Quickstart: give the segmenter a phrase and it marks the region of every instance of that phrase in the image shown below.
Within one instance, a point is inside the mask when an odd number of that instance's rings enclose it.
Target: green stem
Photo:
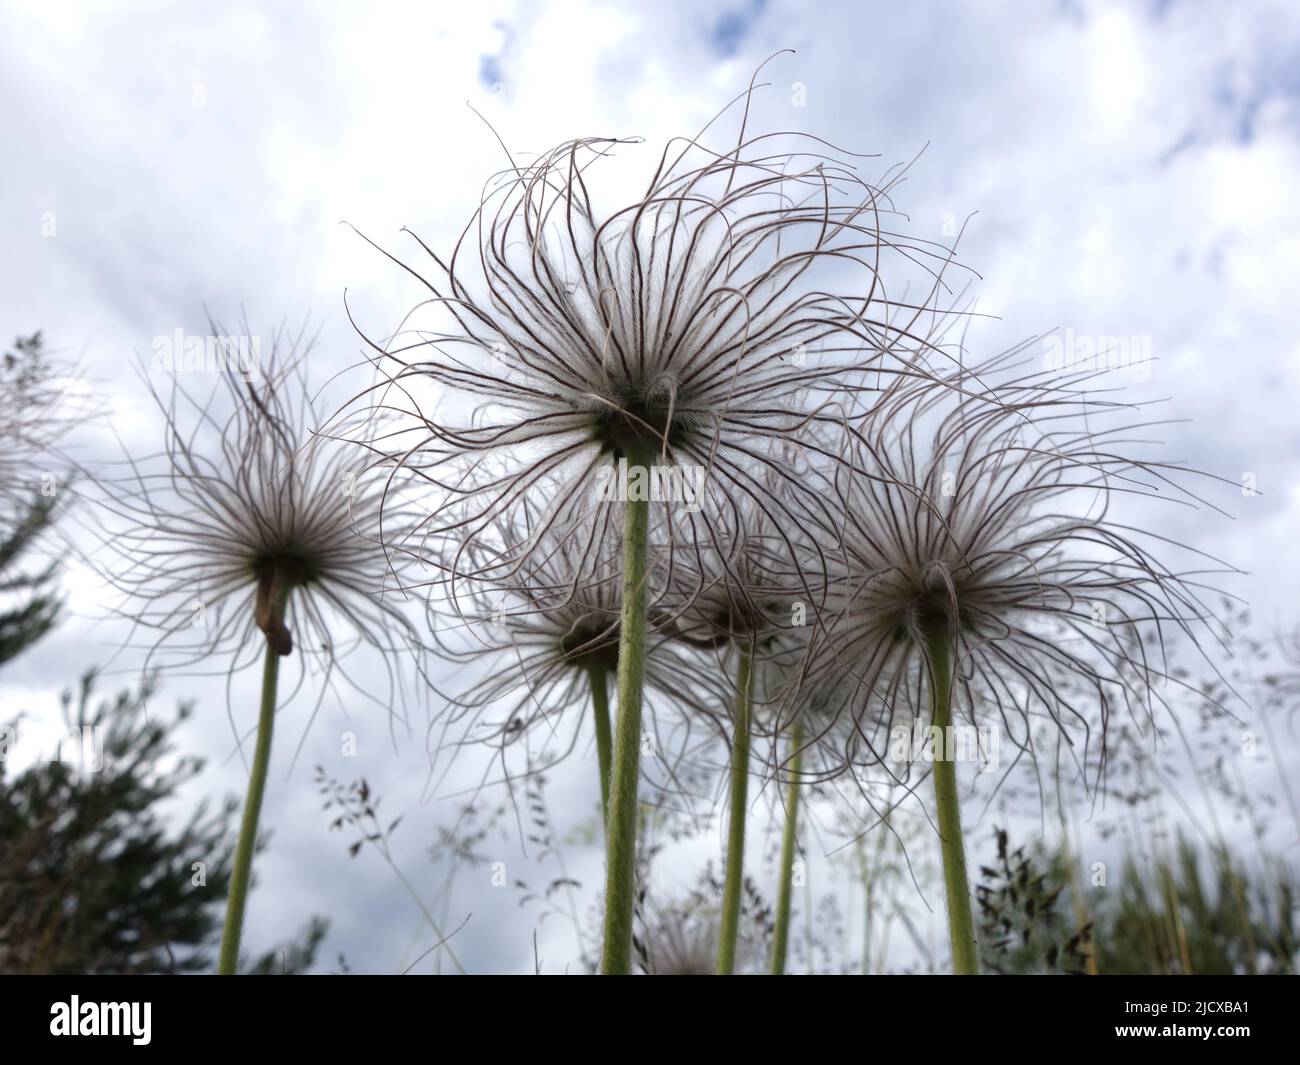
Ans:
[[[609,812],[610,763],[611,759],[611,726],[606,674],[608,669],[602,665],[590,665],[588,669],[596,736],[596,742],[600,783],[602,817],[607,820]]]
[[[437,937],[442,949],[444,949],[461,976],[467,974],[450,943],[449,938],[443,933],[420,895],[392,858],[391,853],[387,846],[377,848],[402,885],[415,902],[424,919]]]
[[[737,702],[731,758],[730,779],[730,806],[726,866],[717,967],[718,975],[729,975],[734,972],[740,917],[743,876],[744,841],[747,798],[752,676],[752,656],[746,647],[741,651],[737,679]]]
[[[230,882],[226,915],[219,955],[218,975],[234,975],[237,971],[240,941],[258,829],[258,825],[269,765],[276,703],[280,657],[268,639],[265,653],[260,710],[255,749]],[[283,615],[288,596],[286,591],[281,600],[280,610]]]
[[[784,975],[787,953],[793,879],[793,869],[796,844],[800,786],[799,776],[802,758],[802,724],[797,718],[791,731],[790,742],[792,757],[790,763],[791,777],[787,793],[786,817],[779,870],[780,879],[772,949],[771,970],[773,975]]]
[[[937,813],[943,863],[949,930],[955,972],[959,975],[979,975],[979,968],[961,822],[955,761],[948,758],[948,750],[957,746],[948,742],[952,711],[950,639],[946,627],[936,626],[928,634],[927,641],[932,674],[933,725],[939,730],[933,768]]]
[[[638,786],[647,598],[646,575],[649,499],[635,499],[625,503],[622,594],[619,653],[616,678],[617,712],[611,756],[609,807],[606,837],[606,884],[601,973],[607,975],[623,975],[631,972],[638,802]],[[644,445],[628,448],[627,464],[648,467],[655,451]]]

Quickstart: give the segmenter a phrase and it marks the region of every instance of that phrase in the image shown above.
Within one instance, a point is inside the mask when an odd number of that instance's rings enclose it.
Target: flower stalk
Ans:
[[[609,799],[611,760],[611,724],[607,684],[607,667],[593,663],[587,670],[590,687],[595,728],[601,800],[602,817],[607,823],[609,815]]]
[[[790,768],[791,778],[787,794],[785,823],[779,872],[780,878],[774,928],[771,967],[771,975],[783,975],[787,956],[793,880],[793,868],[797,837],[797,824],[800,794],[799,774],[802,760],[802,723],[796,719],[791,732],[790,743],[791,755]]]
[[[269,765],[278,687],[279,666],[289,631],[282,625],[288,598],[288,588],[280,590],[278,609],[274,615],[279,624],[274,634],[268,630],[263,672],[261,700],[255,749],[237,844],[228,895],[227,909],[219,955],[218,975],[234,975],[237,971],[241,935],[262,804]]]
[[[959,975],[979,975],[979,968],[961,822],[955,759],[949,757],[948,736],[951,724],[952,690],[951,640],[947,625],[940,623],[930,627],[926,636],[932,683],[933,725],[938,730],[933,768],[938,824],[940,837],[950,940],[955,973]]]
[[[649,499],[631,497],[625,504],[622,594],[619,651],[616,677],[617,705],[609,778],[609,803],[606,838],[607,867],[601,974],[625,975],[631,972],[637,825],[637,804],[647,608],[647,555]],[[628,446],[628,465],[649,465],[654,453],[649,444],[637,441]]]
[[[747,809],[747,796],[752,690],[753,659],[749,648],[741,648],[737,677],[737,708],[732,745],[730,777],[730,805],[726,865],[717,968],[718,975],[729,975],[734,973],[740,918],[743,871],[745,824]]]

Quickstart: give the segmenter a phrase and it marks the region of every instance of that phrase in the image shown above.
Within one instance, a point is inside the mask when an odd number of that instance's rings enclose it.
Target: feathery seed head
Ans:
[[[1101,399],[1082,375],[1053,379],[1036,374],[1014,378],[1004,357],[947,382],[948,387],[902,385],[874,410],[870,427],[852,439],[853,458],[827,475],[842,518],[815,676],[809,681],[820,693],[821,714],[848,714],[848,727],[830,730],[866,762],[883,762],[888,729],[928,714],[932,640],[942,639],[952,648],[955,716],[1005,729],[1027,750],[1031,714],[1049,717],[1063,738],[1082,732],[1085,755],[1095,728],[1104,732],[1115,707],[1150,715],[1167,675],[1165,645],[1178,634],[1197,644],[1212,613],[1199,598],[1199,573],[1173,571],[1154,554],[1158,548],[1181,549],[1118,519],[1118,502],[1127,495],[1197,504],[1175,475],[1183,471],[1170,464],[1143,460],[1122,450],[1134,424],[1120,416],[1135,409]]]
[[[463,724],[465,740],[504,746],[525,739],[541,724],[553,729],[572,710],[580,716],[590,700],[589,684],[613,677],[617,671],[622,585],[615,530],[546,538],[521,562],[504,565],[499,560],[517,558],[516,541],[526,533],[498,523],[492,544],[478,536],[461,552],[454,546],[437,554],[461,554],[460,570],[482,576],[449,578],[445,586],[458,585],[456,595],[430,601],[431,624],[440,656],[463,667],[484,665],[484,675],[458,692],[446,693],[445,724]],[[655,703],[664,697],[677,707],[720,715],[725,709],[724,687],[709,675],[702,660],[662,638],[654,638],[646,660],[647,720],[653,722]],[[661,599],[666,577],[662,566],[650,569],[651,599]],[[495,708],[505,711],[504,719],[486,716]],[[446,572],[457,568],[444,562]]]
[[[455,529],[477,536],[550,483],[562,484],[549,525],[590,521],[599,477],[620,457],[706,471],[701,511],[721,514],[752,499],[782,519],[785,507],[768,487],[780,481],[795,495],[804,491],[788,453],[805,449],[809,426],[838,423],[893,375],[915,373],[918,357],[932,346],[927,328],[951,252],[889,232],[889,187],[875,188],[857,174],[851,161],[816,138],[792,134],[752,135],[742,120],[732,141],[711,147],[701,136],[668,143],[641,195],[609,210],[596,206],[603,166],[634,141],[597,138],[570,141],[528,163],[515,163],[490,183],[475,217],[446,258],[425,247],[428,266],[401,265],[425,286],[428,295],[388,342],[369,341],[384,379],[371,394],[375,409],[402,410],[411,431],[393,457],[445,493],[425,525],[430,534]],[[719,529],[695,512],[678,521],[682,535],[695,542],[715,543]],[[890,293],[915,271],[922,275],[921,300],[898,300]],[[421,396],[431,386],[440,389],[437,412]],[[465,400],[480,404],[471,418],[456,413]]]
[[[103,481],[100,501],[102,556],[101,573],[126,599],[124,610],[136,626],[156,632],[148,653],[175,655],[180,664],[196,664],[216,655],[229,655],[236,670],[260,657],[261,635],[280,656],[296,651],[329,678],[349,651],[365,645],[382,653],[392,687],[398,672],[394,652],[420,649],[417,633],[392,595],[407,561],[379,547],[381,529],[399,524],[403,515],[382,469],[361,467],[351,449],[331,448],[309,436],[312,407],[304,366],[313,341],[305,325],[296,334],[277,328],[269,352],[251,373],[219,372],[207,397],[195,394],[176,377],[165,392],[142,370],[145,384],[166,421],[162,452],[126,460],[124,474]],[[213,322],[213,333],[225,338],[225,330]]]

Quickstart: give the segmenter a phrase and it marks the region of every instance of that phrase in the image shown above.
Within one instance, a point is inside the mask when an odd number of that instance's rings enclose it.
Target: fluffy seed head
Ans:
[[[382,501],[394,495],[383,470],[363,465],[354,450],[328,447],[308,435],[313,414],[305,364],[313,339],[305,326],[294,334],[279,327],[255,366],[196,375],[206,394],[179,374],[163,385],[146,368],[141,375],[166,424],[161,452],[129,457],[123,474],[103,480],[98,518],[102,534],[101,573],[126,598],[121,611],[140,629],[151,631],[147,661],[165,655],[170,665],[191,666],[228,656],[232,672],[257,661],[267,642],[279,655],[293,655],[323,674],[322,694],[349,652],[365,645],[382,653],[390,683],[389,697],[363,689],[386,706],[392,704],[398,671],[395,652],[418,651],[420,643],[396,592],[405,560],[378,547],[384,521],[400,521],[401,509]],[[227,331],[213,322],[213,334],[225,338]],[[236,366],[235,352],[221,365]]]
[[[843,524],[834,533],[841,548],[829,588],[818,675],[809,681],[819,707],[814,726],[842,743],[845,762],[882,763],[893,726],[929,716],[931,673],[928,644],[936,635],[955,647],[954,718],[1003,730],[1021,750],[1032,753],[1031,718],[1050,719],[1084,765],[1090,743],[1099,737],[1103,753],[1108,721],[1117,707],[1145,717],[1162,701],[1159,690],[1167,678],[1166,641],[1204,639],[1212,612],[1200,599],[1200,573],[1170,569],[1156,553],[1187,551],[1120,520],[1120,501],[1127,495],[1196,505],[1175,466],[1133,456],[1134,409],[1106,401],[1081,377],[1011,376],[1010,356],[949,381],[947,388],[903,386],[875,409],[869,426],[851,440],[852,459],[831,472],[827,490],[834,493]]]
[[[489,184],[478,212],[448,256],[421,245],[428,258],[404,267],[428,292],[390,341],[369,340],[385,381],[372,395],[376,409],[401,409],[412,432],[395,457],[443,494],[425,525],[430,534],[451,528],[480,536],[551,482],[563,485],[538,533],[591,519],[595,480],[620,457],[704,471],[704,497],[697,511],[674,511],[679,534],[694,542],[718,542],[738,507],[753,501],[781,520],[789,518],[771,483],[804,492],[790,453],[818,447],[809,426],[837,422],[893,374],[914,373],[918,355],[928,349],[933,308],[949,252],[890,232],[889,182],[878,188],[860,178],[851,160],[813,137],[749,134],[743,119],[734,138],[711,145],[705,135],[666,144],[640,194],[610,195],[611,157],[631,150],[632,141],[594,137],[565,143],[530,162],[515,162]],[[911,299],[899,295],[909,274],[920,274]]]

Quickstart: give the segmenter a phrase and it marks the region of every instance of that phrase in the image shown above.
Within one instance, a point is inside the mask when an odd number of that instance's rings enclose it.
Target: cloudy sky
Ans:
[[[43,328],[52,346],[83,359],[128,446],[149,450],[159,433],[130,365],[176,328],[204,332],[205,311],[262,324],[311,312],[324,326],[312,373],[321,383],[360,357],[343,302],[376,331],[393,328],[417,297],[413,284],[342,222],[395,249],[407,225],[436,247],[453,238],[477,203],[483,181],[505,162],[499,142],[527,154],[577,136],[643,136],[648,160],[667,137],[694,132],[746,86],[756,65],[775,52],[754,110],[756,127],[808,131],[859,154],[868,179],[914,159],[895,200],[917,236],[941,241],[968,220],[958,258],[979,276],[970,293],[984,314],[968,345],[986,354],[1039,334],[1140,338],[1155,362],[1130,383],[1136,397],[1165,400],[1167,455],[1259,489],[1251,496],[1227,486],[1218,500],[1235,518],[1168,513],[1166,529],[1250,572],[1233,586],[1267,627],[1297,625],[1300,422],[1300,211],[1300,12],[1293,3],[1104,2],[716,2],[311,4],[6,2],[0,10],[0,135],[9,149],[0,183],[0,326],[11,335]],[[345,838],[329,833],[309,772],[318,761],[346,780],[364,774],[406,820],[396,836],[396,860],[431,898],[437,885],[426,852],[455,800],[422,801],[427,769],[422,733],[391,743],[387,722],[359,719],[348,705],[327,704],[290,773],[294,742],[279,746],[263,821],[275,831],[250,908],[246,945],[263,948],[318,912],[334,920],[325,968],[341,950],[358,971],[400,972],[427,944],[418,912],[376,855],[347,859]],[[574,961],[573,932],[488,885],[486,872],[462,883],[448,905],[463,960],[477,970],[531,969],[534,927],[549,972]],[[74,567],[66,581],[76,618],[5,672],[0,710],[48,711],[56,688],[114,651],[119,634],[89,620],[102,610],[102,589]],[[198,697],[201,708],[184,741],[211,758],[202,791],[243,791],[221,685],[200,677],[171,677],[159,698]],[[594,813],[589,774],[578,763],[551,783],[556,819],[566,831]],[[493,843],[513,878],[544,881],[511,834]],[[600,879],[600,852],[575,845],[567,853],[571,874],[590,886]],[[284,731],[300,735],[307,715],[289,707]],[[343,731],[360,737],[357,758],[340,756]],[[704,839],[692,857],[716,857],[716,840]]]

